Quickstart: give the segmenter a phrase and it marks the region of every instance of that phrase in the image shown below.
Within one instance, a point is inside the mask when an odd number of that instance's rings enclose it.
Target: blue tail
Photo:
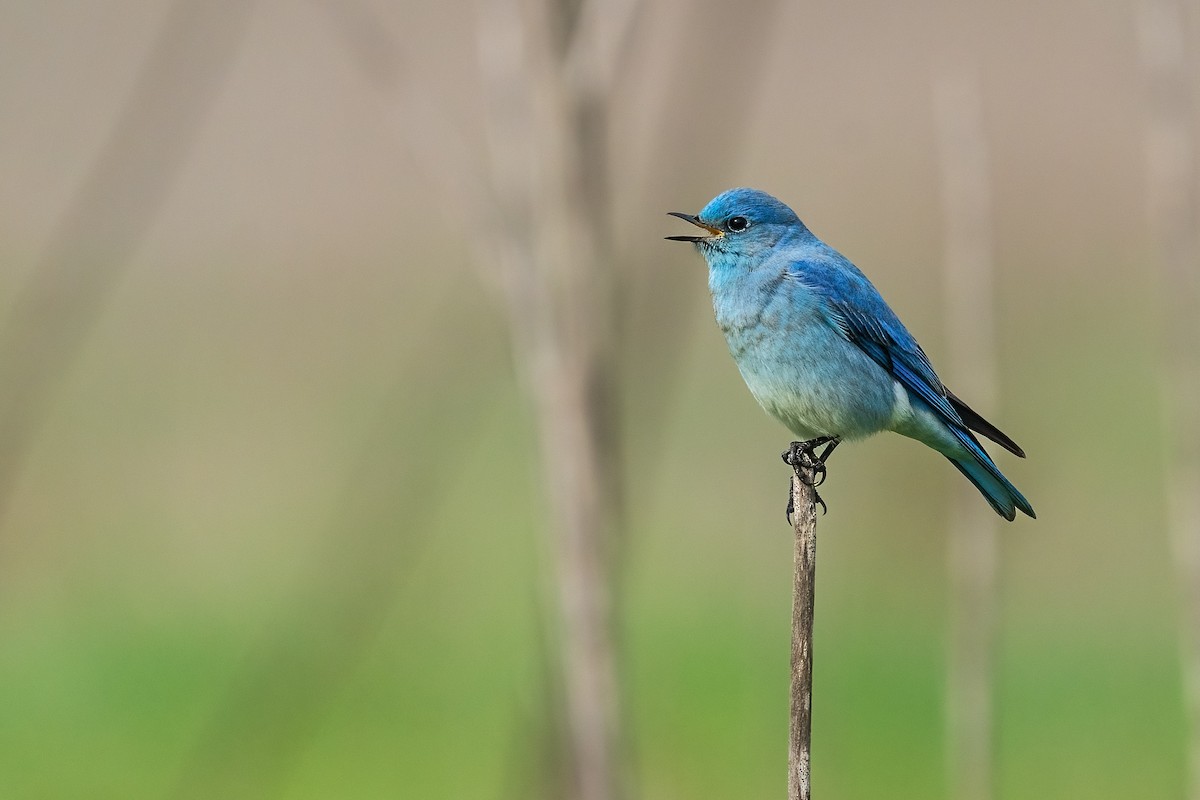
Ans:
[[[976,486],[995,511],[1010,522],[1014,520],[1018,509],[1032,518],[1037,518],[1034,510],[1026,499],[1005,477],[983,449],[976,438],[968,430],[952,427],[954,435],[970,454],[962,459],[946,456],[962,474]]]

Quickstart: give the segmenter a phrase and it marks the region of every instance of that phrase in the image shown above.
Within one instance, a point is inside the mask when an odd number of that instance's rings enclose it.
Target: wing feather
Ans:
[[[794,261],[788,274],[822,298],[829,321],[844,335],[904,386],[909,391],[928,405],[951,426],[977,432],[1018,456],[1024,457],[1024,452],[1013,440],[959,399],[942,384],[926,354],[866,277],[851,263],[833,251],[827,251],[821,259]]]

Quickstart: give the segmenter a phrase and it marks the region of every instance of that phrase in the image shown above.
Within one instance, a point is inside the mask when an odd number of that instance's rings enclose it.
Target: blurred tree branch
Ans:
[[[88,173],[53,230],[46,251],[21,289],[0,331],[0,519],[5,512],[27,453],[48,411],[56,389],[101,312],[108,297],[169,194],[202,126],[203,120],[223,86],[255,3],[232,0],[177,0],[170,6],[164,23],[138,76],[131,94]]]
[[[1187,797],[1200,800],[1200,401],[1200,193],[1194,144],[1196,135],[1195,8],[1182,0],[1142,0],[1139,11],[1139,42],[1149,93],[1146,139],[1148,212],[1150,225],[1156,236],[1163,271],[1165,364],[1163,394],[1167,449],[1166,479],[1169,528],[1181,599],[1180,650],[1187,723],[1190,731],[1187,752],[1189,771]]]
[[[551,507],[557,563],[562,658],[574,796],[584,800],[607,800],[622,794],[616,768],[620,737],[611,602],[609,535],[619,501],[611,376],[612,284],[607,247],[607,98],[615,64],[639,3],[628,0],[614,10],[589,2],[578,7],[548,0],[524,5],[508,0],[482,0],[479,8],[478,51],[484,84],[486,161],[479,175],[462,166],[470,163],[441,112],[413,81],[398,77],[397,47],[383,47],[360,15],[338,12],[361,60],[378,85],[395,85],[404,134],[451,205],[468,209],[476,256],[483,274],[498,287],[508,313],[515,359],[536,411],[543,474]]]
[[[583,24],[596,17],[586,3],[574,17],[566,6],[545,2],[522,6],[511,0],[481,0],[478,38],[481,69],[485,79],[485,128],[493,192],[508,234],[494,263],[502,270],[515,355],[536,410],[542,465],[552,511],[557,567],[561,646],[572,778],[571,796],[584,800],[607,800],[624,794],[617,762],[621,744],[615,647],[610,595],[612,584],[610,538],[619,503],[612,375],[612,271],[608,247],[607,118],[602,45],[591,39],[605,29]],[[581,53],[568,69],[562,58]]]
[[[977,74],[962,66],[944,71],[934,81],[933,94],[939,152],[945,242],[944,279],[950,371],[963,396],[986,417],[996,410],[996,360],[994,334],[991,198],[982,96]],[[988,800],[993,796],[992,735],[992,670],[996,608],[997,560],[996,517],[971,488],[956,486],[948,522],[948,567],[951,597],[946,709],[949,795],[960,800]]]

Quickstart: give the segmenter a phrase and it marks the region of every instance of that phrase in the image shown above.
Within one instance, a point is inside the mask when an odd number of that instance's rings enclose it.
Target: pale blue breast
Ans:
[[[761,269],[709,275],[717,321],[746,384],[760,404],[802,440],[831,435],[846,439],[860,438],[890,427],[898,405],[894,379],[832,326],[818,305],[818,299],[799,282],[786,277],[782,268],[778,271]]]

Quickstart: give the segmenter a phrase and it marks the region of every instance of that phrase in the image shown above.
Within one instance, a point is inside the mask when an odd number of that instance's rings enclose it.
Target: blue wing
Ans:
[[[867,278],[851,263],[835,251],[824,249],[816,258],[796,260],[789,265],[789,275],[822,299],[821,307],[829,322],[892,376],[914,396],[925,402],[942,420],[951,434],[970,455],[967,460],[947,456],[980,491],[996,511],[1011,522],[1018,508],[1031,517],[1036,516],[1028,501],[1001,473],[969,428],[999,434],[990,437],[1018,455],[1025,455],[1015,444],[946,390],[923,351]],[[955,406],[963,407],[974,425],[964,420]]]
[[[830,253],[837,257],[797,261],[791,265],[791,275],[824,300],[823,309],[832,324],[914,395],[920,398],[953,426],[965,428],[965,423],[950,401],[947,391],[937,376],[927,356],[867,278],[850,262],[836,253]]]

